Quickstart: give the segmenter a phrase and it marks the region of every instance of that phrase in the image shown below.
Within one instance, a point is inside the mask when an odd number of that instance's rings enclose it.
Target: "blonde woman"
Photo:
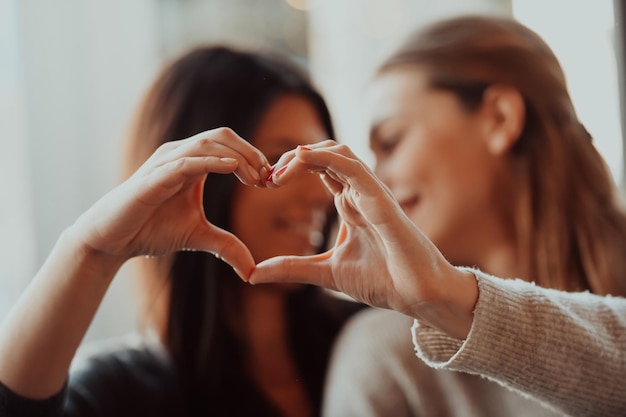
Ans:
[[[260,264],[251,277],[252,282],[279,281],[310,282],[341,290],[368,304],[400,311],[411,318],[386,311],[367,311],[353,320],[337,344],[326,392],[326,416],[491,415],[619,415],[626,409],[626,389],[622,381],[626,368],[626,293],[626,218],[618,203],[617,189],[590,136],[576,116],[559,62],[538,35],[513,20],[488,17],[461,17],[434,24],[411,37],[403,47],[382,65],[369,91],[372,102],[370,144],[377,158],[373,174],[345,147],[328,142],[299,149],[284,156],[277,168],[283,168],[272,182],[281,186],[304,170],[319,170],[333,194],[344,223],[336,246],[327,254],[310,258],[278,258]],[[494,278],[486,273],[505,278],[519,277],[534,283]],[[412,342],[408,330],[412,318],[416,319]]]

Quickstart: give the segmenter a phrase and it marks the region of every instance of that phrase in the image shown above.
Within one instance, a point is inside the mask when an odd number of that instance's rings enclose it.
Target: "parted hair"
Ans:
[[[536,33],[513,19],[483,16],[462,16],[435,23],[409,36],[403,46],[388,58],[379,69],[380,73],[407,66],[418,66],[427,72],[431,88],[447,90],[454,93],[468,111],[478,109],[487,86],[495,84],[506,85],[518,90],[525,102],[525,119],[523,131],[511,152],[523,168],[530,194],[530,223],[518,237],[519,243],[529,255],[526,262],[531,279],[541,286],[573,291],[588,290],[600,294],[626,295],[626,218],[621,204],[619,191],[603,159],[594,146],[590,135],[578,119],[568,91],[563,71],[554,53]]]
[[[273,54],[248,51],[219,46],[208,46],[195,49],[183,55],[165,67],[148,90],[139,106],[126,143],[125,156],[125,174],[131,174],[163,143],[188,137],[209,129],[229,127],[246,140],[251,140],[257,126],[271,104],[282,94],[297,94],[311,103],[319,115],[329,137],[334,136],[330,115],[323,98],[312,86],[304,71],[290,61]],[[169,277],[170,292],[167,316],[167,331],[164,342],[176,366],[185,401],[191,413],[210,415],[265,415],[259,410],[245,410],[258,402],[240,400],[240,392],[257,393],[244,366],[245,341],[236,325],[240,311],[242,282],[228,265],[208,253],[183,251],[175,254]],[[208,175],[204,185],[203,209],[208,220],[222,229],[231,230],[232,204],[236,181],[232,175]],[[316,294],[321,293],[317,288],[305,287],[295,297],[305,296],[306,302],[289,302],[289,319],[302,324],[316,309],[308,304],[317,302]],[[311,397],[319,402],[326,358],[314,352],[305,351],[298,354],[320,359],[310,360],[312,370],[305,375],[315,375],[305,381],[313,392]]]

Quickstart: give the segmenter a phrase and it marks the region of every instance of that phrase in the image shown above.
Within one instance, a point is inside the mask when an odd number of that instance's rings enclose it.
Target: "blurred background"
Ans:
[[[374,69],[410,31],[436,19],[466,13],[491,14],[513,16],[539,33],[551,46],[564,67],[576,109],[605,158],[618,184],[623,185],[623,139],[620,118],[620,95],[622,59],[622,0],[340,0],[0,0],[0,277],[0,316],[1,320],[42,263],[61,231],[118,181],[120,144],[141,94],[164,63],[189,48],[203,43],[226,43],[248,48],[269,49],[287,54],[310,70],[313,80],[327,98],[337,128],[338,140],[351,146],[367,163],[372,160],[367,148],[366,122],[362,117],[362,94]],[[103,303],[85,340],[107,338],[132,329],[135,323],[130,278],[123,268]]]

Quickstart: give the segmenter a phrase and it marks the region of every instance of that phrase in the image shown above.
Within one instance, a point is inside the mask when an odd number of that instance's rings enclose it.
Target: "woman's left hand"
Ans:
[[[287,256],[272,258],[257,265],[250,278],[250,283],[275,282],[289,282],[308,283],[339,291],[370,305],[397,310],[458,337],[466,335],[471,325],[473,308],[477,295],[476,281],[473,275],[452,266],[427,237],[423,235],[404,213],[387,187],[346,146],[327,141],[306,147],[301,147],[284,155],[276,165],[270,186],[281,186],[295,177],[310,171],[318,173],[334,196],[335,205],[342,221],[336,245],[324,254],[305,257]]]

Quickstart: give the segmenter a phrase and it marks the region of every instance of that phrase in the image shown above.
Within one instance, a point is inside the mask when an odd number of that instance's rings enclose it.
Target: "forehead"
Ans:
[[[424,70],[417,67],[405,67],[386,71],[375,78],[368,88],[366,95],[366,105],[370,126],[375,126],[386,119],[393,116],[406,112],[409,106],[419,105],[420,98],[426,98],[432,91],[429,87],[428,73]]]
[[[326,130],[318,111],[308,99],[302,96],[293,94],[287,94],[278,97],[270,104],[254,132],[252,139],[253,144],[258,148],[269,147],[294,147],[300,144],[315,143],[327,139],[329,134]]]

